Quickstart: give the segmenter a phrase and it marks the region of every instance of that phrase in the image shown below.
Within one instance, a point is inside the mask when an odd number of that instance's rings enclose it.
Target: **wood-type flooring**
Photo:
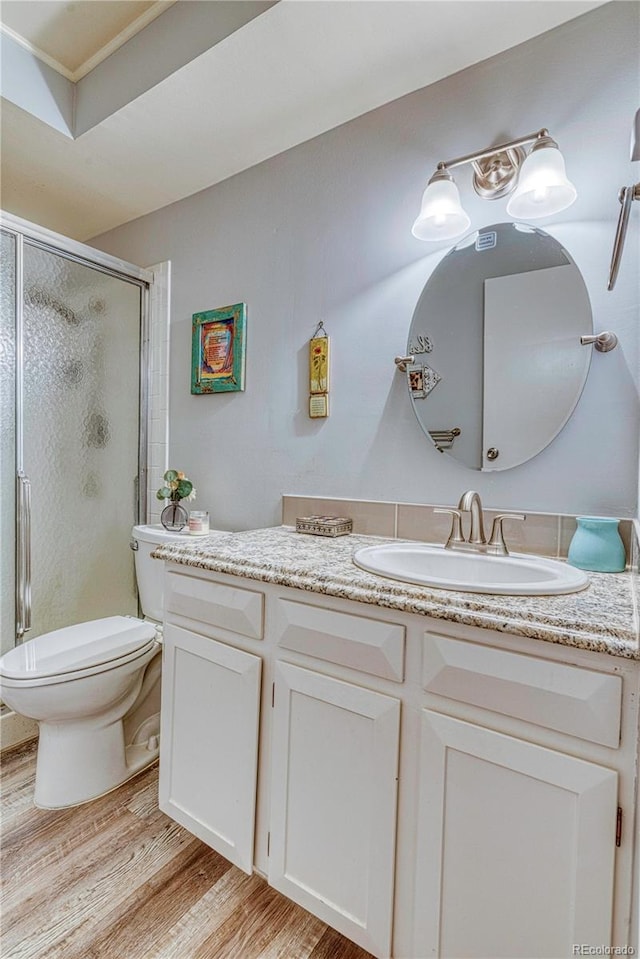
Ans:
[[[369,954],[269,887],[264,878],[244,874],[161,812],[157,803],[157,765],[100,799],[69,810],[49,811],[34,808],[35,740],[2,754],[2,832],[0,844],[2,879],[0,956],[4,959],[370,959]]]

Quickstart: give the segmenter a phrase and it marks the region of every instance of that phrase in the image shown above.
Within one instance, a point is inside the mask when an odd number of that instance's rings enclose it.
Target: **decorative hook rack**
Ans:
[[[459,427],[455,427],[447,430],[430,430],[429,434],[432,439],[439,450],[443,451],[452,448],[455,438],[461,435],[461,431]]]
[[[603,353],[609,352],[618,346],[618,338],[616,334],[610,331],[604,331],[598,334],[594,334],[584,335],[580,337],[580,341],[581,345],[593,345],[596,351]],[[397,370],[403,373],[407,372],[407,367],[415,362],[415,355],[407,356],[395,356],[394,361]]]

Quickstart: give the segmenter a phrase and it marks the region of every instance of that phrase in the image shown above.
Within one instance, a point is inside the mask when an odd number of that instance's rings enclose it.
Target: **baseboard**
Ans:
[[[36,721],[20,715],[12,711],[8,710],[0,715],[0,749],[3,751],[24,742],[34,738],[38,735],[38,725]]]

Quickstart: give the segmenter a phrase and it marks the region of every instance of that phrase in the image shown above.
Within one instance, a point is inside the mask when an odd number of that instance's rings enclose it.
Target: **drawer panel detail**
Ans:
[[[404,626],[388,623],[288,600],[278,599],[275,611],[275,628],[279,646],[400,683],[404,680]]]
[[[200,622],[225,629],[250,638],[263,639],[263,614],[264,598],[262,593],[226,585],[174,572],[167,571],[165,583],[165,601],[167,611]]]
[[[517,653],[494,649],[432,633],[425,633],[423,649],[423,687],[426,691],[491,710],[592,742],[615,748],[619,746],[621,714],[622,677],[554,662],[545,661]]]

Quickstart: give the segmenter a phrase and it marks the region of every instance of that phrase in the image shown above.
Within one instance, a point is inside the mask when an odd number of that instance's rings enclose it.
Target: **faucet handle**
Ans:
[[[487,544],[488,551],[498,555],[508,555],[508,550],[504,540],[503,529],[503,521],[507,519],[512,519],[522,521],[526,521],[526,514],[506,513],[499,514],[494,518],[490,538]]]
[[[466,543],[462,531],[462,513],[459,509],[447,508],[434,508],[433,513],[448,514],[452,516],[452,523],[450,532],[444,548],[452,548],[456,545]]]

